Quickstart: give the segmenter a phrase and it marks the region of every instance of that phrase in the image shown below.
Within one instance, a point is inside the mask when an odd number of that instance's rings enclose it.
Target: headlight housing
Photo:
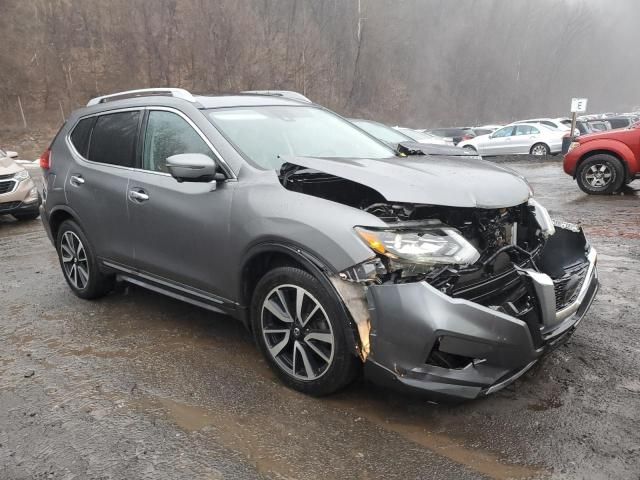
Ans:
[[[363,227],[355,227],[356,232],[365,243],[375,252],[397,262],[407,264],[417,264],[430,266],[443,265],[467,265],[475,263],[480,257],[479,252],[454,228],[441,224],[435,224],[416,227],[393,229],[378,229]]]
[[[547,238],[555,233],[555,228],[552,220],[546,208],[534,199],[530,198],[528,202],[529,207],[533,208],[533,213],[540,228],[542,235]]]
[[[24,169],[15,173],[13,178],[17,180],[18,181],[22,181],[27,179],[31,177],[26,169]]]
[[[579,142],[571,142],[568,149],[568,152],[570,152],[581,145],[580,144]]]

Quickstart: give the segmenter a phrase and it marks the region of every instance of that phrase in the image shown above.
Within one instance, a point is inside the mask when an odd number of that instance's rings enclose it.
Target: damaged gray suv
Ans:
[[[521,376],[542,356],[571,335],[592,303],[597,291],[596,253],[578,227],[554,225],[546,210],[534,200],[528,182],[511,171],[480,160],[426,156],[417,147],[396,151],[325,108],[285,95],[194,96],[181,89],[154,89],[119,93],[91,100],[88,106],[72,114],[41,159],[45,180],[42,221],[57,251],[65,280],[76,295],[89,300],[109,293],[117,281],[129,282],[241,320],[251,331],[267,361],[288,386],[313,395],[329,394],[347,385],[362,371],[377,382],[424,391],[438,398],[472,399],[498,390]]]

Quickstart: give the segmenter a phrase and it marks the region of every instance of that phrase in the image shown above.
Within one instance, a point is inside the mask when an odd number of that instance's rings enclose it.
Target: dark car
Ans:
[[[403,156],[341,117],[318,105],[282,96],[258,95],[194,96],[182,89],[156,89],[120,93],[91,100],[87,107],[73,112],[41,159],[44,176],[42,222],[55,247],[65,282],[79,298],[94,299],[109,293],[117,281],[127,282],[239,319],[247,326],[271,368],[288,386],[312,395],[326,395],[350,384],[362,370],[379,381],[461,400],[487,395],[512,383],[548,352],[571,335],[585,315],[597,291],[596,254],[580,229],[567,225],[555,228],[547,211],[534,198],[526,180],[510,170],[482,160],[418,155]]]
[[[457,128],[440,128],[436,129],[428,130],[428,133],[444,138],[449,138],[453,140],[454,146],[464,140],[469,140],[475,137],[476,135],[474,132],[473,128],[463,127]]]

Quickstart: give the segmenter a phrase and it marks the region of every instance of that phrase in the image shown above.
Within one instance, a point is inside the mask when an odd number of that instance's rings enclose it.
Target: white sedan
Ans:
[[[550,128],[541,124],[529,123],[507,125],[490,134],[478,136],[472,139],[460,142],[457,146],[477,153],[483,156],[491,156],[525,154],[544,156],[561,152],[563,138],[567,131]]]

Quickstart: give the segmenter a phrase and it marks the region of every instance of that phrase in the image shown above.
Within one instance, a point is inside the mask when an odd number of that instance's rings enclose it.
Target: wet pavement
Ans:
[[[640,322],[638,313],[640,276],[640,182],[633,183],[622,196],[588,197],[562,172],[558,162],[510,163],[531,181],[537,196],[556,218],[581,224],[598,250],[602,288],[589,314],[569,343],[552,353],[512,386],[484,400],[453,406],[434,405],[422,399],[380,389],[362,380],[340,394],[317,400],[282,387],[261,358],[250,337],[234,320],[131,286],[98,301],[88,302],[75,298],[63,280],[54,251],[39,221],[19,223],[0,215],[0,479],[108,479],[331,478],[394,479],[540,478],[639,479],[640,473]]]

